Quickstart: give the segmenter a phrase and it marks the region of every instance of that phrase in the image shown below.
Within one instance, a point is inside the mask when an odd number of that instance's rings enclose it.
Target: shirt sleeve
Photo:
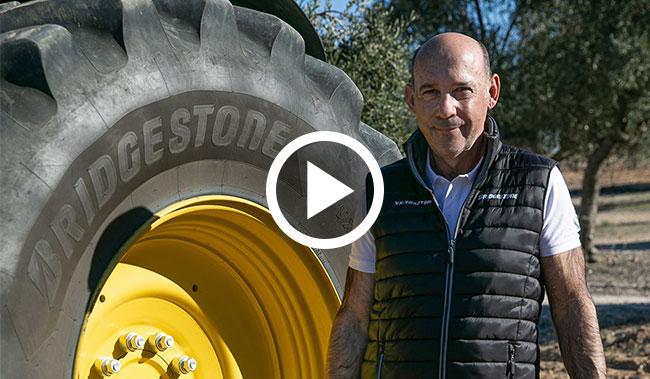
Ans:
[[[568,188],[558,168],[554,167],[551,172],[545,201],[543,227],[541,232],[539,245],[541,257],[550,256],[568,251],[581,246],[579,233],[581,228],[571,198]]]
[[[352,243],[350,256],[349,267],[358,271],[369,273],[375,273],[375,267],[376,253],[375,240],[369,229],[362,237]],[[355,228],[360,224],[367,215],[366,199],[366,195],[364,191],[355,212],[353,224]]]

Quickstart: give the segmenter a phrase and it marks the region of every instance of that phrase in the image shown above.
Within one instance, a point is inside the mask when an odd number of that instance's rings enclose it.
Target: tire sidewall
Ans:
[[[97,275],[111,268],[119,258],[121,241],[111,241],[108,253],[101,238],[113,220],[125,213],[138,209],[149,211],[151,215],[181,200],[204,195],[225,194],[245,198],[265,206],[265,190],[266,174],[274,158],[283,146],[298,136],[315,131],[313,127],[279,106],[249,95],[215,91],[189,91],[142,107],[127,114],[73,161],[30,231],[20,254],[19,271],[26,274],[15,278],[8,299],[7,308],[19,341],[28,358],[41,360],[44,345],[66,347],[49,352],[68,362],[59,376],[71,376],[73,359],[64,359],[75,349],[87,307],[97,281]],[[344,248],[316,252],[339,292],[347,263],[348,249]],[[341,222],[329,224],[334,233],[349,230],[356,201],[349,197],[337,208],[328,211]],[[305,196],[298,176],[281,181],[279,188],[284,194],[297,200]],[[118,228],[128,235],[147,225],[146,217],[138,217],[128,222],[120,221]],[[318,155],[304,158],[314,162],[326,170],[336,171],[340,165],[334,160]],[[295,221],[301,218],[296,209],[286,209],[286,215]],[[306,231],[324,226],[306,223],[296,227]],[[43,365],[51,376],[54,372],[52,366]],[[103,248],[102,257],[94,256]]]

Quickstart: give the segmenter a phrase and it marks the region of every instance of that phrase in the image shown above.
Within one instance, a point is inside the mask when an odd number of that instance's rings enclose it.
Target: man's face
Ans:
[[[421,52],[416,60],[414,70],[414,84],[406,87],[406,98],[409,108],[416,116],[419,127],[433,151],[435,156],[449,161],[459,157],[463,153],[470,150],[483,133],[488,109],[492,109],[497,103],[500,82],[497,75],[488,78],[483,57],[477,54],[476,49],[459,49],[441,52],[437,50]]]

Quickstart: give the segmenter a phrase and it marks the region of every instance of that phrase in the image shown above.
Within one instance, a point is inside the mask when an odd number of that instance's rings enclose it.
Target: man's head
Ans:
[[[492,75],[489,55],[487,50],[485,46],[480,41],[476,41],[479,45],[483,54],[484,62],[484,68],[487,75],[488,81]],[[410,84],[413,85],[414,77],[414,73],[415,61],[419,54],[420,50],[424,45],[417,48],[412,56],[411,61],[411,73]]]
[[[479,42],[465,35],[457,33],[443,33],[432,38],[419,48],[413,60],[413,82],[406,86],[405,92],[407,104],[416,117],[420,129],[434,152],[435,157],[451,162],[472,149],[483,133],[488,110],[493,108],[499,99],[500,81],[498,75],[490,73],[487,51]]]

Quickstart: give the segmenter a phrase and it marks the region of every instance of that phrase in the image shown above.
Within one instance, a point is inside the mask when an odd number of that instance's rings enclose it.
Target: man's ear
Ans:
[[[415,114],[416,110],[415,109],[415,95],[413,87],[410,83],[405,86],[405,98],[407,105],[409,108],[411,112]]]
[[[498,101],[500,93],[500,79],[497,74],[493,74],[491,78],[490,77],[489,88],[488,109],[493,109],[496,105]]]

